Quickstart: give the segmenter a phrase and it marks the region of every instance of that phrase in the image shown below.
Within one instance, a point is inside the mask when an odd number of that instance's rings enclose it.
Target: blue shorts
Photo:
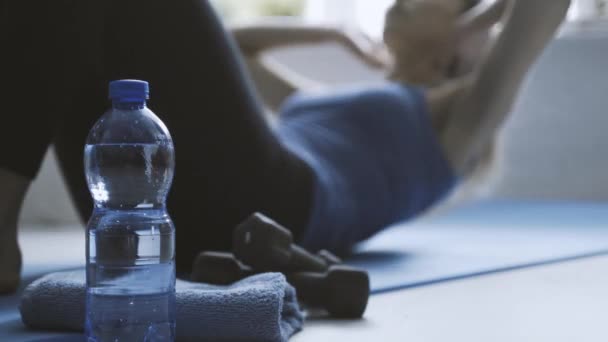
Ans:
[[[422,89],[395,84],[389,84],[370,88],[352,89],[336,94],[316,96],[295,95],[286,102],[281,111],[282,118],[275,130],[285,145],[309,164],[316,177],[314,199],[310,219],[300,244],[311,250],[326,249],[337,252],[346,251],[356,243],[366,239],[383,229],[397,222],[415,217],[445,197],[456,183],[456,176],[445,158],[434,134]]]

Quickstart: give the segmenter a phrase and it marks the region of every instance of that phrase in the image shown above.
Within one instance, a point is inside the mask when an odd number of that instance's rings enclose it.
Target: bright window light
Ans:
[[[576,21],[585,21],[606,20],[608,17],[608,0],[575,0],[572,5],[569,15],[569,19]]]
[[[381,37],[384,24],[384,16],[387,10],[396,0],[390,0],[306,0],[304,13],[304,17],[310,21],[332,23],[340,25],[357,27],[372,37],[378,38]],[[569,21],[587,22],[591,21],[608,20],[608,0],[574,0],[568,17]]]

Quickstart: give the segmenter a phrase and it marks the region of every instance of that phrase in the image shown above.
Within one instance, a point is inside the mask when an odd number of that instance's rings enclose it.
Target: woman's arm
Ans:
[[[260,54],[266,50],[290,45],[335,42],[345,47],[369,66],[380,68],[386,68],[390,65],[389,58],[384,58],[388,53],[383,54],[371,40],[361,33],[342,30],[335,27],[300,23],[294,20],[269,20],[262,23],[251,25],[233,27],[231,31],[246,59],[256,85],[266,104],[270,109],[276,112],[286,97],[296,91],[305,89],[318,88],[323,85],[307,78],[275,61],[261,58]]]
[[[482,0],[481,2],[460,16],[456,23],[456,36],[458,47],[458,53],[451,70],[449,72],[450,77],[455,77],[464,75],[470,73],[481,61],[487,51],[494,43],[497,37],[498,31],[491,30],[504,18],[509,0]]]
[[[377,44],[360,32],[351,32],[327,25],[315,25],[303,23],[293,20],[268,20],[262,23],[250,25],[233,27],[231,30],[242,52],[247,56],[252,57],[266,50],[279,47],[298,44],[308,44],[328,42],[334,42],[342,45],[368,65],[377,68],[384,68],[389,65]]]
[[[475,72],[474,81],[470,88],[451,110],[447,119],[445,131],[440,133],[440,138],[447,155],[455,169],[462,174],[469,172],[485,148],[492,140],[510,112],[526,74],[553,37],[566,15],[571,1],[567,0],[511,0],[508,7],[508,15],[501,33],[493,47]]]
[[[508,7],[509,0],[482,0],[479,4],[466,12],[460,17],[457,24],[458,28],[459,36],[465,38],[470,36],[473,34],[489,30],[493,26],[499,22],[503,18]]]

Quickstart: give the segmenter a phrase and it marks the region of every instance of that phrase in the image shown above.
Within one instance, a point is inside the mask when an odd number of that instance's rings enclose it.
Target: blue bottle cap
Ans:
[[[145,102],[149,97],[149,86],[148,82],[139,80],[118,80],[110,82],[109,87],[109,98],[114,102],[130,103]]]

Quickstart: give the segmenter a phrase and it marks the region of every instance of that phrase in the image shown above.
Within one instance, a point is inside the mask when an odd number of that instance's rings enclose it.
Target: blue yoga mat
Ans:
[[[379,293],[503,271],[599,255],[608,254],[608,204],[591,203],[487,201],[473,204],[436,216],[393,227],[360,245],[354,255],[348,260],[350,264],[366,269],[370,272],[372,291]]]

